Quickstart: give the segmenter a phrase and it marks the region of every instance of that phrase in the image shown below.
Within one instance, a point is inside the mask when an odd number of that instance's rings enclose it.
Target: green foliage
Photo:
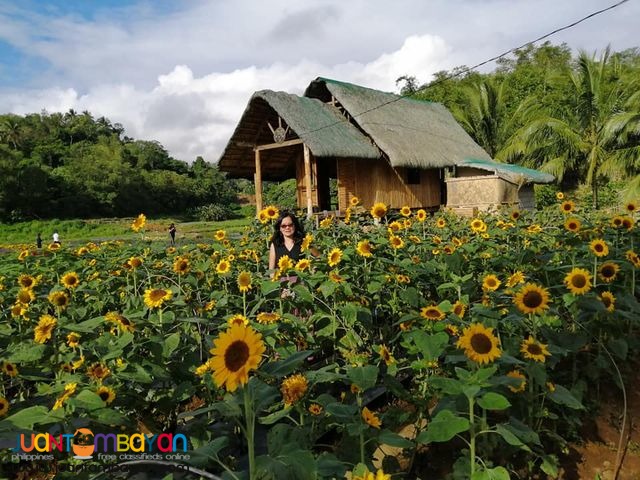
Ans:
[[[269,182],[264,184],[264,188],[263,197],[265,205],[274,205],[282,209],[296,210],[297,206],[296,183],[296,179],[289,179],[284,181],[276,183]]]

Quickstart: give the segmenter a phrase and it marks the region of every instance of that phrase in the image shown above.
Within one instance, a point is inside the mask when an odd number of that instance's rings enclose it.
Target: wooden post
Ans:
[[[310,157],[310,152],[309,147],[305,144],[303,144],[304,152],[304,159],[305,179],[306,189],[307,211],[307,218],[311,218],[313,213],[312,192],[311,172]]]
[[[260,151],[256,149],[255,152],[255,168],[256,170],[254,176],[255,193],[256,203],[256,217],[263,208],[262,191],[261,161],[260,158]]]

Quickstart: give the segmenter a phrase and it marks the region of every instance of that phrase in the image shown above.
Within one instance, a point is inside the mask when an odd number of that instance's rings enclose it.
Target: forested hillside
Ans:
[[[634,200],[640,196],[640,50],[636,48],[614,53],[604,46],[602,52],[581,52],[574,56],[567,45],[556,46],[545,43],[539,47],[530,46],[498,61],[496,70],[488,74],[482,74],[459,67],[450,72],[438,72],[430,84],[419,86],[415,77],[401,77],[398,82],[403,84],[402,92],[422,99],[439,102],[447,106],[470,135],[495,159],[540,169],[556,176],[563,190],[570,190],[581,184],[590,187],[592,205],[597,206],[600,187],[618,181],[623,199]]]
[[[0,115],[0,220],[7,221],[43,218],[82,218],[108,216],[129,216],[144,212],[148,214],[181,214],[191,208],[211,204],[227,205],[235,200],[235,191],[216,167],[199,157],[190,165],[172,158],[161,144],[155,141],[136,140],[126,136],[122,126],[103,117],[96,119],[88,112],[78,113],[70,109],[66,114],[41,112],[22,116],[10,114]]]

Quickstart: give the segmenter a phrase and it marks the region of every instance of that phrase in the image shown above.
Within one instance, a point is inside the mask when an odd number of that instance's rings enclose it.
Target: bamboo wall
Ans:
[[[519,205],[520,201],[518,194],[518,189],[517,185],[510,183],[495,175],[484,175],[478,176],[447,178],[447,207],[466,211],[470,209],[476,208],[480,210],[491,210],[504,205]]]
[[[369,160],[341,159],[337,162],[339,209],[344,211],[349,205],[350,199],[354,196],[358,197],[361,204],[367,208],[377,202],[382,202],[392,208],[400,208],[405,205],[414,208],[427,208],[440,207],[440,193],[439,170],[433,169],[420,171],[420,184],[406,185],[406,170],[401,168],[395,169],[383,160],[373,161]]]

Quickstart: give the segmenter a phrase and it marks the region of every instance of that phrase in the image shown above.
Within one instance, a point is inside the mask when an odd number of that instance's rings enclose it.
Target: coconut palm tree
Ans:
[[[553,116],[530,100],[524,109],[525,125],[510,139],[506,156],[512,158],[523,155],[529,165],[536,166],[556,176],[559,182],[565,185],[578,181],[586,183],[592,190],[594,208],[598,208],[598,185],[604,178],[615,179],[640,173],[638,157],[638,114],[637,85],[634,81],[627,83],[621,81],[619,64],[607,48],[598,59],[581,50],[576,68],[568,73],[573,92],[571,111],[564,116]],[[626,171],[619,167],[626,166]]]

